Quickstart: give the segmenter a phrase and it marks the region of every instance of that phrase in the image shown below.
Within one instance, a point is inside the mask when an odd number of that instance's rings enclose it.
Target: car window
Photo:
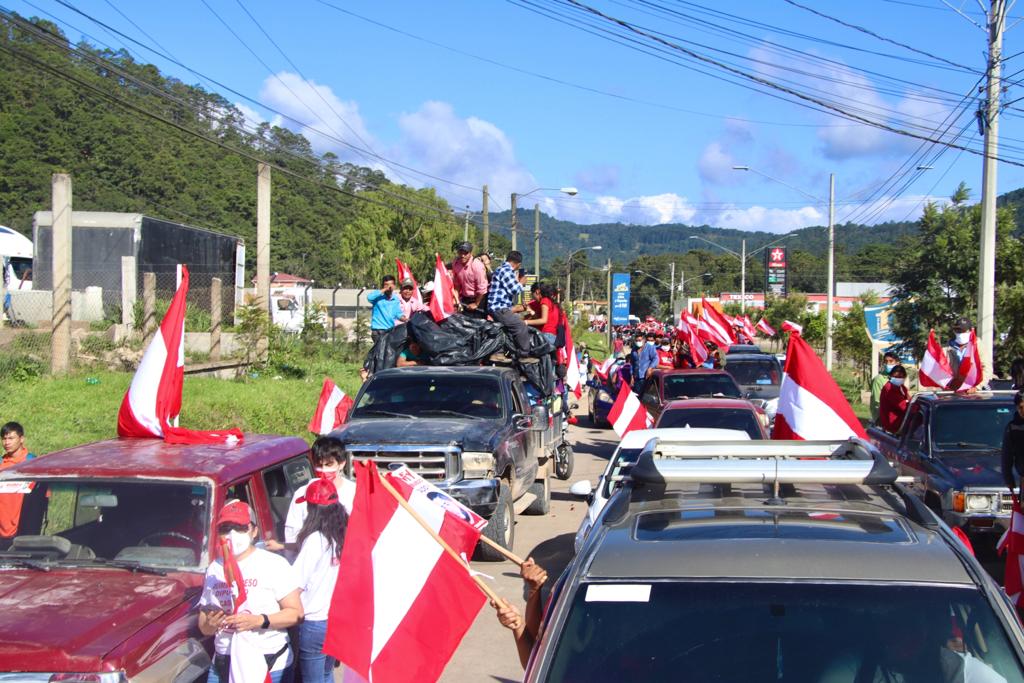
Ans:
[[[995,613],[977,588],[926,587],[758,582],[646,582],[639,580],[626,583],[582,583],[575,593],[564,624],[553,642],[554,651],[545,680],[564,682],[608,680],[751,682],[786,681],[923,681],[946,683],[963,680],[1024,682],[1024,672]]]
[[[770,357],[756,360],[736,360],[730,359],[724,369],[734,378],[737,383],[744,385],[778,385],[782,379],[778,361]]]
[[[935,406],[931,427],[932,439],[936,449],[941,450],[984,448],[996,450],[1001,448],[1004,429],[1015,413],[1013,407],[1009,402],[973,402]]]
[[[740,398],[741,394],[736,383],[729,374],[706,374],[695,373],[691,374],[676,374],[665,376],[665,399],[717,396]]]
[[[313,476],[312,466],[307,453],[265,470],[262,475],[267,493],[273,521],[276,539],[284,539],[284,526],[289,505],[296,490],[310,481]]]
[[[501,387],[497,378],[492,376],[455,375],[412,372],[402,372],[373,378],[365,385],[352,414],[353,418],[394,417],[387,413],[415,416],[423,412],[440,411],[463,414],[469,417],[492,419],[500,418],[503,414],[503,401]]]
[[[906,419],[907,447],[916,450],[922,447],[925,441],[927,429],[923,411],[921,409],[920,405],[914,404],[909,415]]]
[[[666,411],[659,416],[655,428],[715,428],[745,431],[753,439],[763,439],[759,423],[753,412],[748,409],[698,408],[680,408]]]
[[[619,484],[611,479],[629,470],[636,462],[642,449],[617,449],[612,459],[612,463],[604,482],[604,490],[603,494],[605,498],[610,497]]]
[[[651,380],[644,393],[644,398],[656,403],[659,401],[659,396],[658,381],[656,378]]]

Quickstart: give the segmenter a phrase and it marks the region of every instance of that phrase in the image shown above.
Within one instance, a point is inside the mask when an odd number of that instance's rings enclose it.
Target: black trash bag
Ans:
[[[550,355],[540,357],[536,363],[524,363],[516,361],[515,365],[516,369],[543,397],[548,398],[554,394],[555,379],[554,366]]]
[[[397,359],[402,349],[406,347],[408,342],[407,325],[398,325],[390,330],[387,334],[378,339],[377,343],[371,348],[363,365],[371,375],[381,370],[396,367]]]
[[[431,316],[424,312],[416,312],[407,325],[410,337],[419,343],[423,353],[430,365],[458,365],[475,364],[504,348],[504,331],[501,325],[487,320],[471,318],[458,314],[452,315],[440,325],[434,322]]]

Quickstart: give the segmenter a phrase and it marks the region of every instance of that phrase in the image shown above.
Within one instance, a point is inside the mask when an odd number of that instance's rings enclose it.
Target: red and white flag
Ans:
[[[439,254],[436,254],[435,276],[433,280],[434,288],[430,303],[430,310],[435,322],[439,323],[456,312],[456,304],[453,289],[453,283],[448,271]]]
[[[758,322],[755,327],[756,330],[759,331],[765,335],[770,337],[774,337],[776,335],[776,331],[771,327],[766,318],[762,317]]]
[[[691,359],[694,365],[698,367],[708,360],[709,354],[699,333],[699,322],[692,314],[687,311],[683,311],[680,318],[678,336],[686,342],[689,348]]]
[[[575,349],[570,326],[568,320],[563,320],[565,331],[565,345],[558,352],[559,363],[566,366],[566,374],[565,381],[567,388],[573,392],[577,399],[582,396],[582,385],[580,379],[580,375],[579,364]],[[558,310],[558,315],[565,317],[563,312]]]
[[[608,419],[617,435],[621,438],[627,433],[633,430],[650,428],[653,424],[653,419],[632,390],[623,383],[616,399],[608,414]]]
[[[952,379],[953,375],[947,355],[939,344],[932,329],[930,331],[926,350],[920,366],[919,379],[921,387],[932,387],[943,389],[947,387]]]
[[[799,334],[791,334],[789,340],[772,439],[822,440],[843,439],[855,436],[866,438],[866,434],[848,401],[815,352]]]
[[[741,327],[744,335],[753,343],[756,337],[756,330],[748,315],[736,318],[741,323]]]
[[[782,324],[781,328],[783,332],[788,332],[792,333],[801,334],[803,327],[799,324],[788,320],[784,320]]]
[[[959,366],[957,375],[963,378],[962,384],[955,391],[962,392],[975,387],[983,383],[983,369],[976,337],[975,331],[973,328],[970,332],[969,340],[966,346],[964,356]]]
[[[323,383],[316,410],[308,427],[310,432],[321,435],[327,434],[343,424],[349,411],[353,405],[353,400],[337,387],[333,381],[325,377]]]
[[[736,341],[732,328],[732,325],[727,316],[715,308],[706,298],[702,298],[702,316],[708,325],[712,340],[719,346],[725,348]]]
[[[365,679],[377,683],[437,680],[486,600],[470,575],[468,565],[453,558],[438,544],[383,486],[375,465],[371,463],[354,463],[356,490],[352,514],[349,518],[339,572],[345,579],[337,582],[328,616],[323,652],[336,658]],[[481,532],[415,490],[411,490],[409,503],[457,554],[470,557]]]
[[[1019,499],[1014,495],[1012,506],[1012,512],[1010,522],[1007,529],[998,542],[997,549],[999,554],[1005,553],[1004,590],[1011,602],[1018,608],[1024,607],[1024,551],[1024,516],[1022,512]]]
[[[239,429],[212,431],[189,430],[177,427],[177,420],[181,409],[184,367],[184,327],[189,276],[187,266],[181,265],[181,281],[156,334],[146,349],[136,372],[120,406],[117,422],[118,437],[163,438],[167,443],[197,444],[238,443],[244,438]]]
[[[603,381],[607,381],[610,370],[616,360],[615,356],[610,356],[600,363],[594,365],[594,373]]]
[[[399,285],[406,280],[412,281],[414,287],[412,300],[422,305],[422,294],[415,278],[412,273],[411,269],[403,262],[397,258],[395,259]]]

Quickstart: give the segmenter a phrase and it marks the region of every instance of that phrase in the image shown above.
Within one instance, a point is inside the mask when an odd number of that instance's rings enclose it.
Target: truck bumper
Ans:
[[[992,534],[1001,534],[1006,530],[1010,518],[988,514],[971,514],[946,511],[943,516],[946,524],[959,527],[970,536],[980,536]]]
[[[441,490],[482,517],[489,519],[494,513],[497,507],[499,488],[499,479],[486,479],[484,480],[465,480],[449,483],[442,483],[436,484]]]

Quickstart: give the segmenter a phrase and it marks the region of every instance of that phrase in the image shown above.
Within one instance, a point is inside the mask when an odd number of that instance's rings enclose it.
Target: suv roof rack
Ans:
[[[716,441],[712,444],[698,441],[676,441],[654,436],[644,448],[650,450],[655,459],[698,459],[709,460],[755,458],[767,458],[790,459],[813,458],[823,459],[836,457],[837,451],[841,451],[845,454],[853,450],[849,440],[821,441],[775,440],[730,440]]]

